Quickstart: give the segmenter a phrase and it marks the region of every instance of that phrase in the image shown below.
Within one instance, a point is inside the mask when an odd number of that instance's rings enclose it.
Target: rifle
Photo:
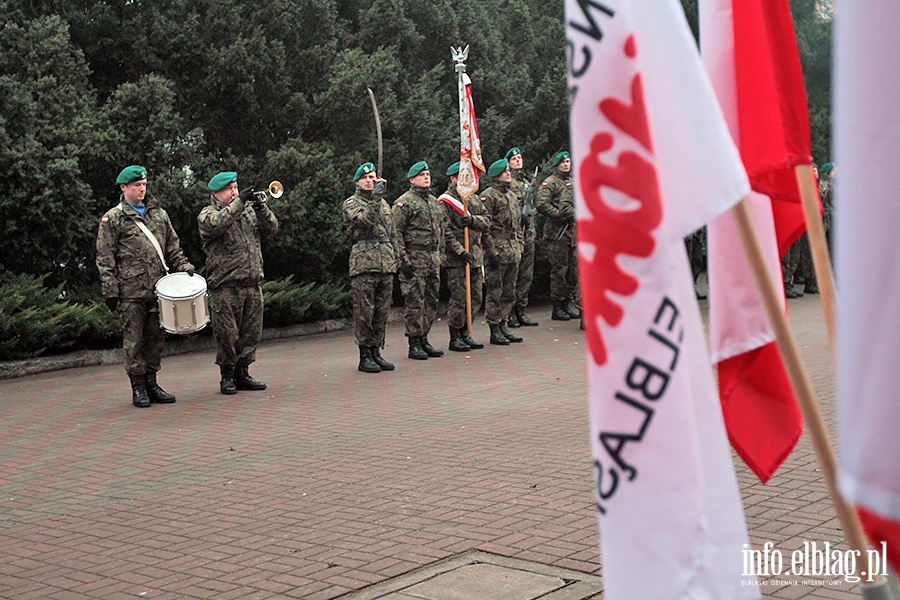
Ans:
[[[537,211],[533,203],[533,193],[536,184],[539,167],[536,167],[529,187],[523,200],[522,213],[523,217],[531,217],[537,214]]]

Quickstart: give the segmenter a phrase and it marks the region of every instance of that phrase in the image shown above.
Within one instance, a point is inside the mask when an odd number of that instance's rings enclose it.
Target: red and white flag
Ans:
[[[900,212],[895,165],[900,152],[900,82],[895,74],[900,68],[900,45],[895,34],[900,23],[900,4],[893,0],[842,3],[836,21],[834,86],[835,94],[836,201],[836,277],[838,281],[838,424],[842,490],[847,500],[857,506],[863,525],[875,548],[881,550],[881,541],[887,541],[887,557],[895,572],[900,572],[900,367],[900,313],[892,303],[900,294],[900,239],[897,234]]]
[[[460,150],[460,168],[458,176],[457,190],[464,201],[478,190],[480,174],[485,172],[472,95],[472,83],[467,73],[463,71],[459,73],[458,82],[461,145]]]
[[[748,181],[702,65],[678,0],[566,0],[571,110],[571,135],[581,286],[588,350],[589,403],[596,503],[599,515],[605,599],[612,600],[759,598],[753,576],[743,576],[742,556],[749,543],[740,499],[682,238],[748,194]]]
[[[754,190],[747,201],[763,246],[773,284],[782,288],[780,257],[806,227],[793,166],[811,163],[809,123],[800,63],[787,0],[700,0],[700,21],[702,60],[709,73]],[[792,451],[802,432],[802,417],[763,305],[731,215],[725,214],[713,220],[708,227],[708,254],[711,352],[718,369],[721,405],[731,445],[762,482],[766,482]]]

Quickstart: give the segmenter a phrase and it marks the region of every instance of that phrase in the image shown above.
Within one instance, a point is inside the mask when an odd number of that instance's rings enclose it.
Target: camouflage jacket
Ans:
[[[477,195],[472,195],[467,202],[468,213],[473,217],[473,223],[469,228],[469,250],[475,257],[476,261],[473,267],[479,267],[483,265],[482,232],[490,226],[490,219],[486,216],[484,207]],[[462,224],[463,216],[449,202],[442,202],[446,210],[451,234],[461,246],[465,248],[464,228]],[[462,267],[467,263],[462,257],[449,253],[444,264],[448,267]],[[451,182],[445,194],[453,197],[462,204],[461,200],[455,186]]]
[[[573,245],[575,244],[575,215],[574,200],[570,173],[557,172],[546,178],[538,190],[536,200],[537,210],[546,217],[543,229],[543,239],[548,240],[557,240],[566,241]]]
[[[96,264],[99,271],[103,297],[130,300],[149,300],[155,298],[155,283],[166,274],[156,249],[135,221],[141,220],[154,235],[161,248],[170,272],[186,271],[194,268],[181,250],[179,239],[166,212],[157,200],[148,194],[145,199],[146,211],[142,217],[121,197],[119,204],[107,211],[101,219],[96,244]]]
[[[392,211],[399,241],[400,265],[409,265],[417,269],[425,267],[440,267],[447,254],[458,255],[465,251],[464,247],[452,236],[446,211],[441,207],[436,198],[425,189],[413,187],[402,195],[395,201]]]
[[[246,205],[240,198],[236,198],[227,205],[213,199],[212,203],[201,211],[197,217],[203,248],[207,258],[205,269],[210,289],[239,285],[258,285],[264,278],[261,240],[276,233],[278,229],[278,221],[267,204],[263,203],[258,210]]]
[[[390,207],[384,199],[368,191],[364,191],[357,187],[355,194],[344,201],[342,209],[342,220],[349,233],[351,245],[349,264],[349,273],[350,277],[363,273],[396,273],[399,266],[399,251],[397,247],[397,237]]]
[[[497,182],[483,193],[481,199],[490,220],[490,227],[484,232],[483,239],[484,252],[489,262],[495,256],[503,263],[518,262],[521,258],[524,245],[523,232],[521,226],[521,206],[517,197],[508,184]]]
[[[524,239],[526,243],[534,240],[536,236],[536,229],[533,205],[535,201],[534,195],[537,190],[532,190],[532,195],[529,201],[532,208],[532,215],[526,215],[525,205],[525,201],[528,191],[531,186],[531,182],[527,174],[524,169],[511,170],[512,177],[511,188],[516,195],[523,213],[522,218],[522,222]]]

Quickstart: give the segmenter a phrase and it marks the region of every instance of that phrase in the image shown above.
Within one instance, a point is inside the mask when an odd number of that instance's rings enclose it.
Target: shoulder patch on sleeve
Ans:
[[[345,205],[348,206],[352,205],[355,202],[353,198],[350,198],[345,201]]]
[[[109,221],[109,217],[105,216],[101,218],[101,223],[106,223]]]
[[[200,214],[202,215],[207,213],[209,212],[209,208],[207,207],[202,210]]]
[[[400,202],[396,202],[395,206],[402,207],[404,206],[404,204],[401,200]]]
[[[545,182],[543,183],[542,184],[543,187],[547,187],[549,185]]]

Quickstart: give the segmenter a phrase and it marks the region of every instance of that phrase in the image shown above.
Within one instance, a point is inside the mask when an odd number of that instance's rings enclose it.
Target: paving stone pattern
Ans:
[[[408,360],[401,326],[391,324],[384,356],[397,364],[397,371],[366,375],[356,370],[357,351],[349,330],[265,342],[250,373],[268,382],[268,391],[219,395],[217,370],[209,351],[165,358],[158,380],[179,402],[135,410],[122,365],[95,366],[0,381],[0,598],[95,599],[144,598],[295,598],[321,600],[340,597],[472,550],[602,577],[595,515],[592,506],[583,337],[576,322],[551,322],[546,307],[530,312],[542,325],[518,330],[525,343],[420,361]],[[772,542],[787,553],[810,541],[839,543],[841,533],[807,438],[768,484],[763,487],[737,459],[736,465],[753,544]],[[806,296],[789,304],[796,333],[826,416],[833,427],[833,371],[818,297]],[[762,581],[761,591],[771,598],[858,598],[860,592],[849,584],[791,585]],[[446,348],[446,327],[438,322],[430,338]],[[487,342],[487,326],[479,323],[474,337]]]

